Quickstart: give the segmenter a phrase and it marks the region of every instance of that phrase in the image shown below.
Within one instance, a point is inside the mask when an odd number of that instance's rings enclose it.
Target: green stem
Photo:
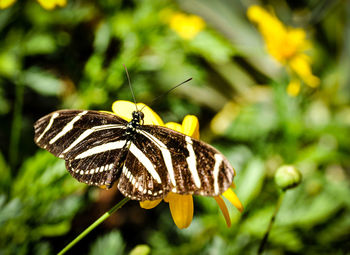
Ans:
[[[285,193],[286,192],[282,191],[276,204],[276,206],[273,214],[269,223],[269,225],[265,234],[260,244],[257,255],[263,254],[261,253],[263,252],[268,239],[269,234],[275,221],[276,217],[277,214],[279,210],[283,200]]]
[[[86,229],[78,236],[66,246],[57,254],[60,255],[64,254],[77,243],[95,228],[108,218],[109,216],[119,209],[127,202],[131,199],[129,198],[125,198],[117,204],[111,209],[107,212],[105,213],[98,219]]]

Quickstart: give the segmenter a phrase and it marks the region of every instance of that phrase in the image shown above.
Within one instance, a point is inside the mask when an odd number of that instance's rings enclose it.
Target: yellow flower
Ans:
[[[164,126],[199,140],[199,125],[197,117],[192,115],[187,115],[183,120],[182,124],[171,122],[164,124],[164,123],[157,113],[147,106],[141,103],[137,104],[138,109],[143,109],[144,116],[144,124],[148,124]],[[165,202],[169,203],[169,207],[171,212],[172,218],[179,229],[187,228],[190,224],[193,217],[193,199],[192,195],[182,195],[171,192],[164,198]],[[243,212],[243,206],[234,192],[230,188],[219,196],[214,197],[224,215],[227,225],[231,225],[229,214],[223,199],[222,196],[229,200],[239,211]],[[113,103],[112,107],[113,113],[128,121],[131,121],[132,112],[135,111],[135,104],[131,102],[121,100]],[[140,206],[145,209],[151,209],[158,205],[163,199],[140,202]]]
[[[17,0],[0,0],[0,9],[4,9],[9,7]]]
[[[300,81],[298,80],[291,80],[287,87],[287,92],[290,96],[294,96],[293,97],[298,95],[300,90]]]
[[[295,73],[309,86],[313,88],[317,87],[319,84],[319,78],[313,75],[311,71],[310,63],[310,59],[307,55],[303,54],[299,54],[299,55],[290,60],[290,66]]]
[[[63,7],[66,5],[67,1],[65,0],[37,0],[42,7],[47,10],[51,10],[55,8],[56,6]]]
[[[184,39],[189,40],[194,38],[199,32],[203,30],[205,26],[205,22],[204,21],[201,17],[194,15],[188,15],[183,13],[177,12],[172,14],[171,15],[169,19],[170,26],[178,35]]]
[[[62,7],[66,5],[66,0],[37,0],[41,6],[45,9],[50,10],[54,9],[57,5],[58,6]],[[15,0],[0,0],[0,9],[4,9],[9,7],[14,3],[17,1]]]
[[[247,13],[248,18],[253,22],[257,24],[258,28],[262,35],[265,41],[267,50],[271,56],[273,56],[277,61],[291,69],[293,73],[306,83],[310,87],[314,88],[318,86],[320,82],[319,78],[312,74],[310,65],[311,61],[309,57],[304,52],[310,47],[310,43],[306,39],[306,34],[304,30],[299,28],[286,27],[278,18],[259,6],[254,5],[249,7]]]

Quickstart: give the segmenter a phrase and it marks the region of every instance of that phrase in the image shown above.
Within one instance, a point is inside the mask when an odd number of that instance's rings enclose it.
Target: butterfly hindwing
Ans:
[[[144,125],[140,128],[163,143],[169,152],[173,170],[170,168],[170,172],[174,172],[176,185],[172,184],[175,182],[170,180],[171,188],[174,192],[181,194],[194,194],[210,196],[215,196],[220,194],[227,190],[231,184],[234,176],[234,170],[224,156],[220,152],[210,145],[165,127]],[[164,169],[169,172],[169,168]],[[169,161],[168,166],[170,166],[170,160]]]
[[[123,169],[118,186],[124,195],[131,197],[138,200],[154,200],[165,196],[170,191],[180,194],[193,194],[209,196],[216,196],[228,189],[232,182],[234,174],[233,169],[223,155],[210,145],[192,138],[180,133],[164,127],[156,126],[144,125],[139,127],[134,137],[132,145],[136,147],[141,153],[134,153],[130,149],[125,164],[126,169]],[[145,165],[145,156],[149,162]]]
[[[92,148],[77,155],[73,158],[66,160],[66,167],[73,177],[77,179],[82,182],[92,185],[100,186],[104,185],[109,189],[117,179],[127,154],[126,141],[122,139],[122,142],[116,141],[111,141],[107,144],[108,148],[103,145],[99,145]]]
[[[144,159],[145,156],[150,154],[145,154],[147,148],[145,147],[138,149],[135,144],[131,144],[130,148],[123,167],[120,177],[118,181],[118,188],[122,194],[135,200],[141,200],[139,201],[161,199],[167,194],[169,190],[169,186],[167,181],[166,172],[158,170],[163,169],[157,167],[160,161],[153,161],[158,157],[154,155],[146,161],[139,159]]]

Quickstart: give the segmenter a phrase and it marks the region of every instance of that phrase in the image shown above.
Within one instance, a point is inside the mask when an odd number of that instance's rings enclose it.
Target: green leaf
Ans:
[[[236,191],[237,195],[244,206],[246,206],[254,198],[259,194],[262,187],[265,175],[265,169],[264,164],[262,160],[258,158],[255,158],[251,160],[243,171],[238,172],[235,183],[236,183]]]
[[[24,46],[25,55],[26,55],[49,54],[54,52],[56,49],[56,42],[52,34],[46,33],[39,33],[35,34],[29,34],[25,40],[24,39],[23,48]]]
[[[297,232],[292,230],[289,228],[274,227],[271,231],[269,238],[269,242],[273,243],[280,246],[285,247],[287,250],[296,252],[301,250],[303,248],[303,244],[300,236]]]
[[[148,245],[144,244],[140,244],[142,245],[138,245],[133,248],[129,254],[130,255],[147,255],[151,253],[151,249]]]
[[[276,113],[274,107],[271,103],[267,102],[265,103],[259,103],[251,105],[246,106],[242,108],[239,114],[229,127],[225,132],[226,135],[234,139],[241,139],[245,140],[252,141],[265,136],[270,132],[277,129],[278,125],[278,121]]]
[[[0,151],[0,177],[1,175],[0,182],[0,191],[4,192],[8,191],[8,190],[11,185],[11,174],[10,167],[8,166],[2,153]]]
[[[50,246],[49,242],[40,242],[36,244],[34,248],[34,254],[39,255],[48,255],[53,254],[53,253]]]
[[[109,44],[111,37],[111,33],[109,25],[105,23],[100,23],[95,33],[94,46],[96,54],[97,53],[101,54],[105,52]]]
[[[275,207],[272,205],[268,205],[270,206],[265,206],[264,208],[251,212],[247,218],[243,223],[240,228],[240,232],[248,233],[251,235],[258,236],[256,237],[262,238],[268,227],[269,222],[271,218]]]
[[[22,212],[22,204],[18,198],[13,199],[11,200],[7,203],[5,203],[6,197],[3,195],[1,195],[0,198],[0,226],[1,226],[9,220],[18,217]]]
[[[124,253],[125,245],[121,235],[119,231],[115,230],[101,237],[96,241],[92,245],[90,250],[89,255],[98,255],[102,254],[107,255],[123,255]]]
[[[317,179],[315,178],[306,182],[302,185],[295,189],[287,192],[276,220],[277,225],[297,226],[308,229],[317,224],[325,222],[344,206],[350,195],[350,191],[345,183],[331,184],[333,183],[325,183],[319,182],[319,193],[316,195],[311,195],[306,192],[306,186],[317,185]]]
[[[67,233],[70,229],[70,221],[64,221],[54,224],[43,224],[35,228],[33,232],[32,233],[33,235],[49,237],[58,236],[60,236]]]
[[[15,76],[20,69],[21,65],[20,59],[14,52],[10,51],[4,51],[0,52],[0,75],[9,78]]]
[[[7,114],[10,110],[10,101],[5,97],[5,93],[3,88],[1,86],[3,85],[4,81],[0,79],[0,115]]]
[[[211,31],[204,30],[199,33],[194,39],[189,42],[192,51],[215,63],[226,62],[230,60],[233,55],[234,51],[232,45],[227,41],[218,35]]]
[[[63,92],[64,85],[63,81],[59,79],[52,74],[42,70],[38,68],[32,68],[24,72],[23,82],[29,87],[36,91],[38,93],[45,96],[57,96]]]
[[[350,231],[350,217],[349,210],[347,210],[344,214],[339,217],[336,218],[334,222],[331,222],[331,224],[322,229],[320,229],[320,231],[317,235],[317,239],[319,243],[328,244],[326,243],[336,242],[339,240],[346,240]]]

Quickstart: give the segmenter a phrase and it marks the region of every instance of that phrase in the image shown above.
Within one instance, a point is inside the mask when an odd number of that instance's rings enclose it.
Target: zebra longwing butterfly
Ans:
[[[149,125],[143,124],[144,114],[140,111],[133,111],[132,120],[129,122],[113,114],[95,111],[67,110],[60,110],[44,116],[35,123],[35,142],[42,148],[47,150],[56,156],[65,160],[67,169],[71,175],[79,181],[91,185],[111,187],[116,181],[121,194],[135,200],[145,201],[163,198],[170,192],[181,194],[191,194],[209,196],[216,196],[221,194],[229,188],[233,180],[234,170],[222,154],[210,145],[163,126]]]

